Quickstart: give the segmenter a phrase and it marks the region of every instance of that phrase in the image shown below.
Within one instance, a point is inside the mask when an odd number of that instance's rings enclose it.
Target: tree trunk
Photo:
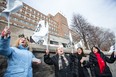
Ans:
[[[88,48],[89,50],[88,46],[85,35],[83,33],[83,38],[84,44],[87,50]]]

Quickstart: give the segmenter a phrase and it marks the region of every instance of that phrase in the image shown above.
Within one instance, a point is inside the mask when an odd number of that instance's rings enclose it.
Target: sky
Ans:
[[[95,26],[98,26],[103,28],[110,29],[116,34],[116,0],[21,0],[25,3],[29,5],[42,13],[46,15],[51,14],[54,16],[55,14],[59,12],[64,15],[67,19],[68,23],[68,25],[71,25],[73,14],[79,14],[83,16],[89,23]]]

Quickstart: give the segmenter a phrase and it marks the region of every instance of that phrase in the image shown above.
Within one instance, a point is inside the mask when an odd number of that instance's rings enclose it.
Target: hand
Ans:
[[[33,58],[32,61],[33,63],[40,64],[41,62],[41,60],[36,58]]]
[[[46,55],[50,54],[49,53],[49,50],[46,50]]]
[[[71,52],[73,55],[74,52],[72,48]]]
[[[116,58],[116,52],[115,50],[114,55]]]
[[[86,60],[86,57],[81,57],[83,58],[79,61],[82,63]]]
[[[10,34],[10,29],[7,25],[2,32],[1,35],[3,37],[8,37]]]

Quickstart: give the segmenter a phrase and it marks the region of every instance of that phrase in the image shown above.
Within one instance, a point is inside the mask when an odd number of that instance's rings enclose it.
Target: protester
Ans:
[[[54,65],[55,69],[55,77],[72,77],[71,68],[71,61],[69,57],[70,56],[67,56],[64,52],[62,47],[58,47],[56,51],[56,54],[52,57],[50,57],[50,55],[49,50],[46,50],[46,54],[44,56],[44,62],[49,65]]]
[[[40,59],[35,58],[35,56],[28,50],[29,48],[28,42],[26,38],[25,39],[24,35],[19,36],[18,40],[17,41],[15,46],[14,47],[10,47],[10,37],[11,39],[10,33],[10,29],[8,27],[4,27],[6,28],[2,31],[0,39],[0,55],[6,56],[8,61],[6,62],[8,62],[8,66],[4,75],[4,77],[31,77],[33,76],[32,71],[32,62],[39,64],[41,63]]]
[[[92,77],[112,77],[112,74],[109,68],[106,63],[106,62],[111,63],[113,63],[115,60],[114,56],[114,52],[112,53],[110,58],[103,54],[99,48],[95,46],[94,45],[91,49],[92,52],[90,53],[89,62],[91,70]]]
[[[88,74],[87,65],[86,67],[87,62],[86,55],[85,55],[83,50],[80,46],[79,49],[78,47],[76,53],[74,53],[70,54],[71,58],[73,62],[72,70],[73,72],[73,77],[90,77],[89,72]]]

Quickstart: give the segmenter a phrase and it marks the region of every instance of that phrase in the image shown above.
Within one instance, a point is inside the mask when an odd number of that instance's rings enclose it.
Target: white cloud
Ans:
[[[90,23],[96,26],[104,27],[105,28],[109,28],[116,33],[116,21],[115,23],[116,19],[116,2],[113,2],[116,0],[41,0],[43,1],[39,0],[22,0],[26,3],[37,9],[39,11],[47,15],[47,14],[51,13],[49,14],[55,15],[57,12],[61,12],[67,19],[69,23],[70,26],[71,22],[71,21],[73,13],[77,14],[78,13],[85,17],[88,21]]]

